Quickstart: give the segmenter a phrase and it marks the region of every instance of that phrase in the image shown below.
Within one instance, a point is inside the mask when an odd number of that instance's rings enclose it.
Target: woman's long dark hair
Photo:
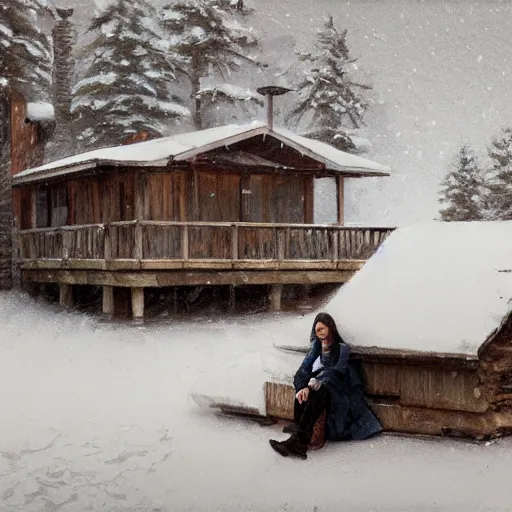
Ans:
[[[327,326],[331,335],[333,342],[340,344],[344,342],[339,333],[336,325],[335,321],[332,316],[324,312],[319,312],[315,318],[313,324],[310,342],[314,342],[316,339],[316,325],[320,322]]]

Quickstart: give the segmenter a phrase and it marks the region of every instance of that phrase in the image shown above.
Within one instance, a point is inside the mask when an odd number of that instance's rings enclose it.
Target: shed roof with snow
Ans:
[[[512,307],[512,221],[495,222],[435,222],[401,227],[392,232],[379,249],[324,308],[336,319],[343,338],[349,343],[356,346],[447,354],[459,354],[476,358],[480,347],[486,343],[511,315]],[[313,315],[307,315],[306,324],[311,323]]]
[[[269,129],[265,123],[254,122],[243,125],[229,125],[170,136],[133,144],[100,149],[80,154],[27,170],[14,176],[13,184],[20,184],[56,176],[66,175],[106,165],[113,166],[136,166],[144,167],[165,166],[172,162],[184,161],[206,152],[225,147],[260,135],[273,137],[283,144],[292,148],[324,165],[326,170],[355,177],[372,176],[389,176],[389,168],[385,166],[361,157],[341,151],[327,144],[300,136],[284,128]],[[239,153],[235,158],[240,158]]]

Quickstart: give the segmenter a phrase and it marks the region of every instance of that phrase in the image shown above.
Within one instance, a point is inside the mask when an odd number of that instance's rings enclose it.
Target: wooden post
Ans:
[[[336,177],[337,199],[337,223],[343,226],[344,222],[344,179],[341,175]]]
[[[181,238],[181,250],[182,254],[181,255],[182,259],[187,260],[189,257],[189,235],[188,224],[186,224],[182,226]]]
[[[236,307],[236,306],[235,285],[230,285],[229,288],[229,299],[228,308],[229,312],[233,313],[235,311]]]
[[[104,227],[104,237],[103,241],[104,245],[104,261],[108,261],[112,259],[112,254],[111,233],[111,228],[110,224],[105,224]]]
[[[136,222],[134,236],[134,247],[133,258],[137,260],[143,259],[143,239],[142,226],[140,222],[144,217],[144,182],[142,173],[138,172],[135,177],[134,204],[134,214]]]
[[[231,231],[232,243],[232,260],[238,260],[238,225],[234,224],[233,223]]]
[[[172,289],[171,293],[172,297],[172,303],[171,307],[172,309],[172,313],[176,315],[178,312],[178,286],[173,286]]]
[[[339,249],[339,231],[335,228],[331,231],[332,239],[332,260],[336,262],[339,258],[338,259]]]
[[[110,318],[114,317],[114,286],[103,286],[102,291],[102,314]]]
[[[193,169],[193,221],[200,221],[199,196],[199,186],[198,173],[196,169]]]
[[[74,304],[73,299],[73,290],[72,285],[60,283],[59,286],[59,299],[60,305],[66,308],[72,308]]]
[[[36,191],[36,187],[33,187],[31,191],[31,216],[30,227],[34,230],[37,226],[37,208]]]
[[[285,244],[286,232],[284,231],[280,228],[276,228],[276,240],[277,246],[276,251],[278,260],[283,260],[285,257]]]
[[[281,311],[281,303],[282,291],[283,285],[279,284],[275,284],[270,286],[269,300],[270,304],[270,311]]]
[[[143,323],[144,319],[144,288],[140,287],[135,288],[131,288],[132,315],[134,323]]]

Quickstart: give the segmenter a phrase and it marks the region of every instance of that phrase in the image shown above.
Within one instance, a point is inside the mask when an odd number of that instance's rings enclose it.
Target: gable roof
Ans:
[[[182,161],[190,159],[199,154],[236,143],[258,135],[269,135],[289,146],[326,165],[327,169],[340,173],[349,172],[356,176],[388,176],[389,168],[361,157],[340,151],[327,144],[299,136],[288,130],[280,128],[269,129],[265,123],[255,122],[244,125],[227,125],[204,130],[174,135],[128,145],[104,148],[80,154],[23,171],[13,177],[13,184],[19,184],[96,168],[103,165],[120,166],[124,165],[145,167],[164,166],[171,161]]]
[[[400,350],[426,353],[455,354],[471,358],[477,357],[479,349],[502,325],[512,312],[512,221],[490,222],[455,222],[445,223],[436,221],[427,223],[401,227],[392,232],[377,251],[323,309],[335,318],[341,335],[348,343],[359,347]],[[302,329],[302,345],[311,327],[315,314],[309,314],[289,328],[283,325],[283,332],[291,332],[289,342]]]

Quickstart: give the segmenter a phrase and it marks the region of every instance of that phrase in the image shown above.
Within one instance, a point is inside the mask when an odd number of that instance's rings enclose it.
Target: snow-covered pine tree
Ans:
[[[51,96],[52,47],[50,35],[42,28],[41,20],[47,12],[54,13],[49,0],[2,0],[0,7],[0,79],[7,82],[10,86],[38,100],[49,100]]]
[[[482,177],[482,173],[476,156],[467,144],[463,144],[456,155],[452,170],[446,175],[442,182],[441,186],[439,202],[447,206],[440,210],[440,219],[443,221],[461,221],[482,220],[484,216],[484,210],[485,198]]]
[[[257,48],[258,42],[252,30],[245,27],[238,21],[237,17],[249,15],[250,11],[241,0],[179,0],[165,6],[161,13],[163,23],[168,33],[171,46],[181,55],[186,64],[179,69],[190,82],[191,90],[190,98],[193,100],[194,124],[197,130],[215,123],[206,117],[211,114],[221,105],[262,106],[262,100],[257,94],[245,88],[234,85],[232,81],[232,73],[241,69],[243,65],[263,66],[249,51]]]
[[[85,74],[73,89],[72,113],[75,120],[77,137],[84,148],[88,148],[121,143],[133,135],[144,132],[155,138],[163,135],[172,123],[191,113],[183,106],[179,98],[170,92],[170,83],[175,80],[176,56],[164,41],[156,10],[145,0],[116,0],[103,11],[95,14],[88,31],[97,33],[94,39],[83,51]]]
[[[512,220],[512,128],[507,128],[502,130],[501,134],[497,137],[493,137],[491,144],[488,149],[488,154],[492,161],[492,168],[487,171],[486,176],[486,183],[488,191],[488,202],[492,220]]]
[[[340,32],[336,29],[332,16],[329,16],[322,30],[317,31],[316,49],[311,53],[297,52],[299,60],[305,64],[297,88],[299,96],[298,105],[287,115],[287,120],[295,126],[301,134],[330,144],[342,150],[352,152],[360,152],[353,130],[363,127],[363,116],[369,105],[360,92],[371,89],[371,86],[353,81],[350,76],[357,59],[352,58],[346,41],[347,29]]]

